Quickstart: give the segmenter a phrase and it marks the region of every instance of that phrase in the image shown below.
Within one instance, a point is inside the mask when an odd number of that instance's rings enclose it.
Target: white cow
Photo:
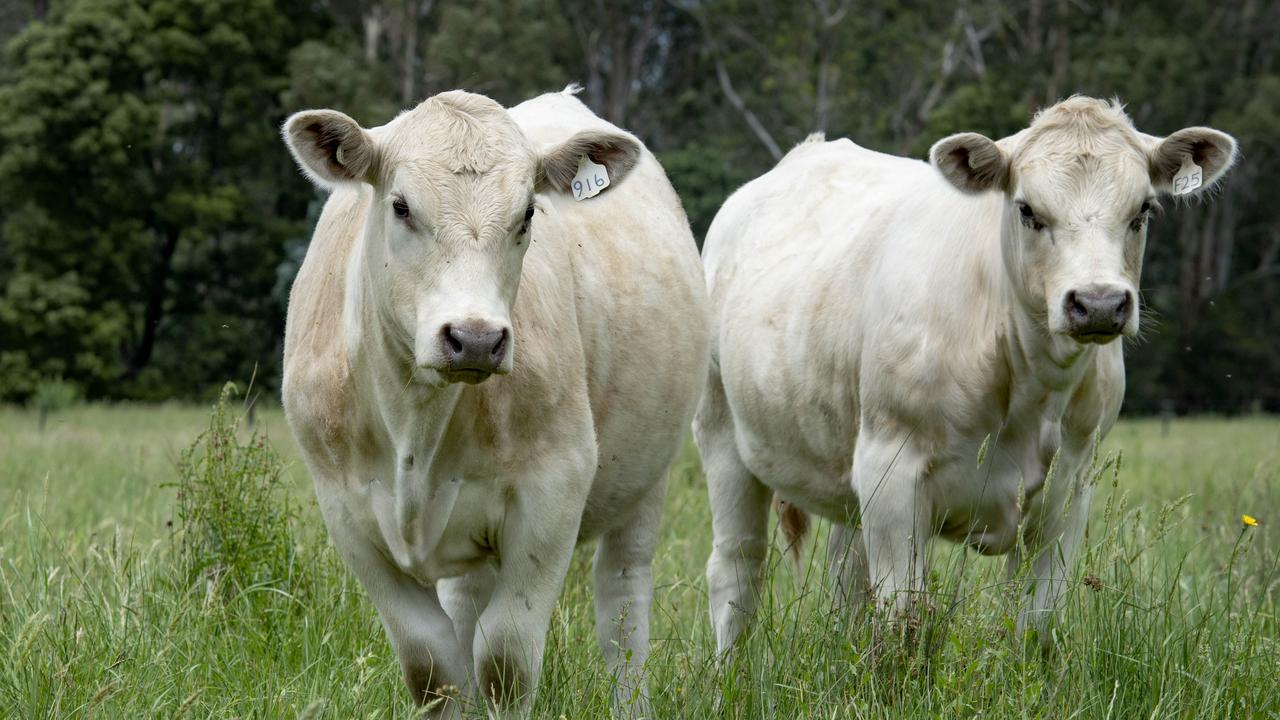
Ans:
[[[637,139],[593,115],[569,90],[532,99],[509,111],[484,96],[452,91],[429,99],[380,128],[364,129],[339,111],[300,111],[284,125],[285,140],[306,173],[332,191],[292,290],[287,323],[283,396],[288,418],[315,482],[319,503],[334,544],[371,596],[400,661],[409,690],[437,716],[456,716],[467,698],[481,696],[493,715],[525,714],[537,684],[549,620],[577,542],[599,538],[595,559],[596,618],[600,647],[619,679],[615,695],[621,714],[644,712],[642,665],[647,654],[652,562],[668,466],[681,444],[705,377],[708,324],[696,247],[680,203],[659,164]],[[584,157],[604,167],[587,173],[595,196],[577,202],[571,192]]]
[[[1034,590],[1019,625],[1042,625],[1058,600],[1088,513],[1090,489],[1082,480],[1095,440],[1115,423],[1125,387],[1121,336],[1134,336],[1139,324],[1138,289],[1148,218],[1159,194],[1212,186],[1234,163],[1235,140],[1219,131],[1195,126],[1161,139],[1138,133],[1117,104],[1075,96],[1038,114],[1028,129],[997,142],[970,132],[942,139],[931,150],[932,165],[862,149],[847,140],[812,138],[789,153],[774,169],[735,192],[716,216],[705,243],[704,262],[712,310],[712,365],[693,428],[708,479],[715,539],[707,570],[712,618],[720,650],[729,649],[753,613],[767,547],[766,530],[770,497],[836,522],[828,557],[842,597],[865,592],[904,611],[924,585],[926,540],[935,535],[967,543],[985,554],[1011,553],[1010,569],[1020,566],[1019,529],[1031,562]],[[990,437],[981,467],[974,466]]]

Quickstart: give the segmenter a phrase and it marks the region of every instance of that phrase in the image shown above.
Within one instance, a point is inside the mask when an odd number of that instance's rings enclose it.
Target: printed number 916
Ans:
[[[575,178],[572,184],[575,199],[583,199],[584,195],[588,197],[606,186],[606,182],[603,176],[594,173],[585,177]]]

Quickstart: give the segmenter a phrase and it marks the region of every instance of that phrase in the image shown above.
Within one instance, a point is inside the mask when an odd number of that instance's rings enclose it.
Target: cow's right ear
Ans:
[[[308,110],[293,114],[284,124],[283,135],[287,145],[303,170],[318,185],[329,187],[344,183],[368,181],[372,178],[377,158],[377,149],[373,138],[354,120],[343,113],[332,110]]]
[[[953,186],[966,193],[975,193],[993,189],[1005,190],[1009,176],[1009,158],[996,142],[978,133],[960,133],[940,140],[930,150],[930,161]]]
[[[622,181],[639,162],[642,150],[640,142],[630,135],[618,132],[597,130],[585,130],[577,133],[559,146],[548,151],[540,160],[540,171],[537,185],[540,191],[549,188],[569,193],[580,161],[584,156],[606,167],[610,182],[610,187]]]

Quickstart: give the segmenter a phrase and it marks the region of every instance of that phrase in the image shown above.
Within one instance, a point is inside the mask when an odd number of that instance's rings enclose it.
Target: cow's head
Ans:
[[[365,277],[379,317],[417,371],[414,377],[431,384],[483,381],[491,375],[511,372],[516,341],[511,318],[523,261],[537,212],[536,192],[567,192],[583,155],[606,167],[612,184],[620,181],[637,162],[642,148],[634,138],[619,132],[584,131],[544,153],[535,149],[501,105],[485,97],[455,90],[432,97],[384,126],[367,131],[347,115],[331,110],[302,111],[289,118],[284,127],[285,140],[305,172],[322,187],[364,183],[372,187],[373,202],[364,227]]]
[[[1051,333],[1085,343],[1107,343],[1121,335],[1133,336],[1139,328],[1139,285],[1148,220],[1160,194],[1190,195],[1206,191],[1228,171],[1235,160],[1236,144],[1230,136],[1210,128],[1190,127],[1160,139],[1137,132],[1118,103],[1074,96],[1038,113],[1028,129],[997,142],[976,133],[963,133],[940,140],[931,150],[931,161],[951,184],[968,193],[996,190],[1005,194],[1002,240],[1005,265],[1020,299]]]

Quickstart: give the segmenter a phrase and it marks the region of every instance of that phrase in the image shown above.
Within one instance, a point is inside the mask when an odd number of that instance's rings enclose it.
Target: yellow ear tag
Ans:
[[[580,160],[577,172],[572,181],[571,186],[575,200],[581,201],[594,197],[608,187],[610,183],[606,167],[594,162],[587,156],[583,155]]]
[[[1184,157],[1182,165],[1173,178],[1172,187],[1172,194],[1176,196],[1190,193],[1200,188],[1203,183],[1203,175],[1201,167],[1195,164],[1189,154]]]

